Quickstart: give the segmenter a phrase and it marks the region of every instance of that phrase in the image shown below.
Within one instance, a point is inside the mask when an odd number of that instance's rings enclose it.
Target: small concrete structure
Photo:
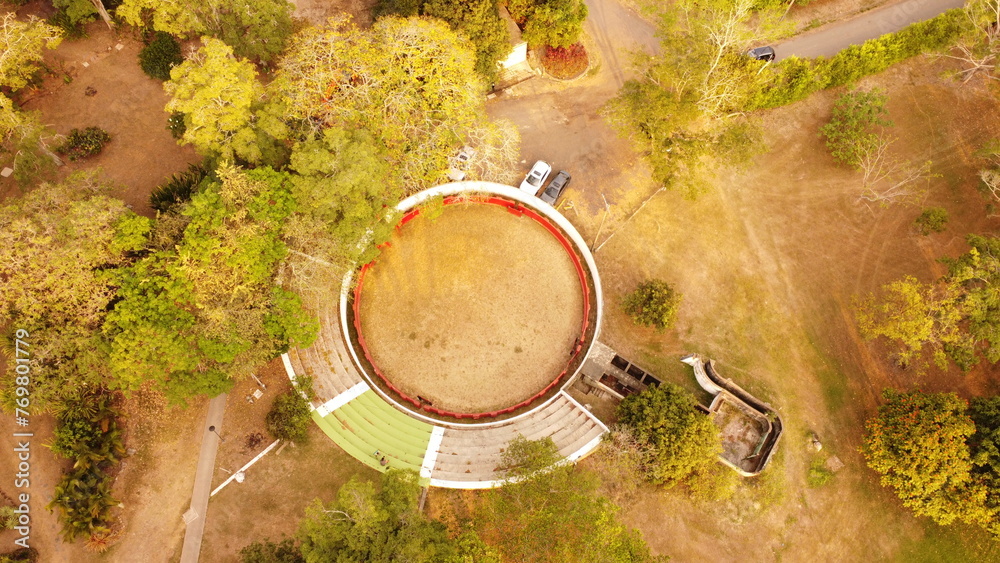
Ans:
[[[591,388],[595,388],[620,400],[631,394],[645,390],[648,386],[655,386],[661,384],[660,380],[641,368],[617,354],[614,350],[600,342],[595,342],[591,353],[586,359],[580,371],[584,390],[589,393]]]
[[[692,366],[699,385],[714,397],[708,411],[715,424],[719,427],[723,445],[723,452],[720,456],[720,460],[743,476],[750,477],[758,475],[766,466],[775,451],[783,429],[780,417],[773,408],[757,399],[730,380],[721,378],[716,371],[712,360],[704,360],[698,353],[682,357],[681,361]]]
[[[508,10],[504,6],[500,6],[499,11],[500,17],[506,23],[510,37],[511,51],[505,60],[501,61],[500,65],[502,69],[509,69],[527,61],[527,44],[522,38],[521,31],[510,15]]]

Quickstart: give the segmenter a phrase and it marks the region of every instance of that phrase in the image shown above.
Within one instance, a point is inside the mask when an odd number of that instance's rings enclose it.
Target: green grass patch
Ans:
[[[825,460],[822,458],[814,458],[810,465],[807,476],[807,482],[810,487],[819,487],[828,484],[835,474],[825,466]]]

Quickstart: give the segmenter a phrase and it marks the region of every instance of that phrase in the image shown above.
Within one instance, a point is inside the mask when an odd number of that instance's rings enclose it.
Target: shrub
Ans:
[[[66,156],[72,161],[96,155],[102,151],[105,144],[111,141],[111,136],[105,131],[97,127],[88,127],[83,130],[73,129],[67,137],[66,141],[59,147],[57,148],[57,152]]]
[[[703,467],[695,471],[686,479],[685,483],[692,496],[700,500],[716,502],[730,499],[735,493],[740,481],[738,474],[723,463],[707,464]]]
[[[565,48],[559,47],[547,47],[542,63],[548,73],[559,79],[568,79],[577,77],[587,69],[588,63],[588,55],[582,43],[577,43]]]
[[[0,563],[34,563],[39,560],[39,555],[37,550],[33,547],[27,548],[19,548],[9,552],[4,553],[0,553]]]
[[[15,510],[15,506],[8,505],[0,507],[0,531],[12,529],[17,525],[18,520],[18,516]]]
[[[183,62],[180,45],[172,35],[162,32],[156,32],[150,42],[140,51],[139,56],[140,67],[150,77],[163,81],[170,80],[170,70],[175,66]]]
[[[937,207],[925,209],[916,219],[915,223],[919,231],[922,235],[926,236],[932,233],[939,233],[944,231],[949,218],[947,210]]]
[[[639,285],[637,289],[626,297],[623,303],[624,309],[636,324],[653,327],[661,331],[670,327],[674,323],[681,296],[668,284],[661,280],[650,280]]]
[[[306,442],[308,426],[311,419],[309,404],[306,398],[296,388],[287,391],[275,398],[273,405],[265,420],[268,432],[277,439],[289,440],[298,443]]]
[[[73,541],[80,537],[87,537],[110,532],[113,519],[110,510],[120,502],[111,496],[111,484],[113,480],[106,472],[95,466],[84,466],[69,470],[52,492],[54,497],[46,508],[58,510],[58,518],[62,527],[63,538],[67,541]]]
[[[767,85],[750,100],[746,109],[761,109],[778,107],[798,101],[819,90],[849,84],[865,76],[880,72],[892,65],[925,52],[937,50],[950,46],[964,33],[966,16],[963,9],[954,9],[943,13],[932,19],[913,24],[897,32],[881,36],[867,41],[861,45],[852,45],[830,58],[802,59],[791,57],[771,66],[772,76]]]
[[[185,113],[177,112],[173,112],[168,119],[167,129],[170,131],[171,135],[174,139],[181,139],[186,131]]]
[[[710,418],[697,410],[695,398],[679,386],[667,382],[626,397],[618,406],[616,411],[621,424],[630,428],[636,438],[646,443],[651,449],[651,455],[645,460],[644,477],[649,481],[669,487],[687,479],[695,472],[709,471],[704,477],[710,479],[721,474],[711,475],[717,468],[711,466],[717,462],[717,456],[722,450],[719,431]],[[695,489],[707,494],[707,487],[696,479],[694,485]]]
[[[808,486],[813,488],[822,486],[828,483],[833,478],[833,472],[825,466],[823,459],[816,459],[812,461],[808,471],[807,478]]]
[[[286,538],[278,543],[265,539],[261,542],[256,542],[248,545],[241,549],[239,554],[241,563],[304,563],[305,560],[294,540]]]
[[[186,172],[176,174],[166,183],[155,188],[150,195],[149,202],[153,209],[160,212],[166,212],[175,206],[190,200],[208,174],[208,170],[203,165],[191,164]]]

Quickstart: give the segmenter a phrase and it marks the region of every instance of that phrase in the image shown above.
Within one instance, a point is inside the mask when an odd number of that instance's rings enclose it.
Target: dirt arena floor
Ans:
[[[496,205],[448,205],[436,219],[418,217],[399,230],[365,278],[361,298],[360,314],[364,338],[376,364],[395,385],[412,397],[421,396],[431,401],[435,407],[458,412],[487,412],[515,404],[540,391],[564,369],[581,326],[583,300],[580,283],[570,257],[551,233],[529,217],[517,217]]]

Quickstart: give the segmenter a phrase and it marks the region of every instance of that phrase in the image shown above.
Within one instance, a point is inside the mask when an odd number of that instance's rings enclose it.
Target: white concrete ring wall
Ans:
[[[590,276],[595,298],[593,307],[595,311],[594,332],[582,354],[582,358],[589,356],[598,337],[603,319],[603,292],[600,278],[594,257],[584,239],[566,217],[537,197],[517,188],[492,182],[476,181],[465,181],[444,184],[424,190],[404,199],[395,208],[401,215],[432,198],[468,194],[485,194],[498,196],[519,202],[537,211],[561,228],[573,243],[579,256],[583,258]],[[378,377],[368,373],[349,337],[350,331],[348,313],[350,293],[356,268],[352,268],[345,276],[342,285],[340,299],[341,329],[345,344],[358,370],[380,396],[397,408],[421,420],[435,425],[452,426],[457,428],[484,427],[507,424],[528,416],[557,399],[560,393],[555,394],[547,400],[516,416],[497,421],[461,423],[451,422],[428,416],[401,403],[374,383]],[[567,376],[561,390],[576,378],[583,366],[582,360],[576,370]],[[367,238],[362,244],[370,244]]]

